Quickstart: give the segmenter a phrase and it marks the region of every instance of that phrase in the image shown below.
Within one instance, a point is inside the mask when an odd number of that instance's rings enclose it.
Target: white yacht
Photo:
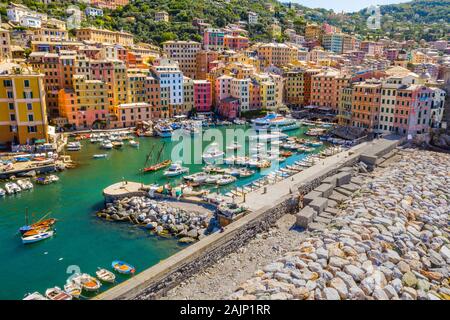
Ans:
[[[219,149],[217,143],[212,143],[212,144],[208,146],[202,157],[205,162],[209,162],[218,160],[224,157],[224,152]]]
[[[292,118],[285,117],[275,113],[271,112],[266,115],[265,117],[256,119],[252,121],[253,125],[253,128],[257,131],[265,130],[270,131],[286,131],[298,129],[300,127],[296,120]]]
[[[164,176],[171,177],[173,177],[181,175],[189,172],[189,168],[185,167],[182,167],[181,163],[174,163],[165,171],[164,172]]]

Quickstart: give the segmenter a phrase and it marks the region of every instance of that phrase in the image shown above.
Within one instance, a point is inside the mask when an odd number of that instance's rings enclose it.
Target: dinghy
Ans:
[[[97,291],[101,286],[101,282],[94,277],[93,277],[88,274],[84,273],[86,274],[79,274],[73,277],[72,280],[74,283],[80,285],[83,290],[90,292]]]
[[[41,241],[49,238],[53,236],[54,235],[54,231],[48,231],[46,232],[42,232],[32,236],[26,237],[22,237],[22,240],[23,244],[29,244]]]
[[[64,286],[64,291],[68,294],[77,299],[79,298],[82,292],[82,289],[80,285],[75,283],[75,282],[68,280],[66,284]]]
[[[107,158],[108,155],[106,154],[97,154],[93,155],[93,157],[94,159]]]
[[[40,293],[38,292],[33,292],[35,293],[27,294],[23,300],[48,300],[47,298]]]
[[[102,268],[98,268],[97,272],[96,270],[96,275],[101,281],[109,283],[114,283],[115,281],[115,277],[114,273],[113,273],[108,270]]]
[[[61,289],[60,288],[55,286],[55,287],[47,289],[45,293],[45,295],[48,299],[53,300],[72,300],[72,296],[65,292]]]
[[[122,261],[117,260],[112,262],[112,266],[114,269],[116,271],[122,274],[133,274],[135,273],[135,269],[132,265],[128,264],[127,263]]]

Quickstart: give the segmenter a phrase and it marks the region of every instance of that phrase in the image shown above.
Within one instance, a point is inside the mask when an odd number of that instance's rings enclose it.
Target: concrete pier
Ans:
[[[105,199],[105,202],[112,202],[116,200],[121,199],[128,197],[139,196],[143,196],[147,195],[149,187],[144,185],[140,183],[126,181],[122,181],[112,185],[108,187],[103,190],[103,195]]]

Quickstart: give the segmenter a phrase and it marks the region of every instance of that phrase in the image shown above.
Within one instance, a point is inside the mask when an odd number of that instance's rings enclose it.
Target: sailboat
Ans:
[[[148,167],[144,167],[142,170],[142,172],[146,173],[151,172],[155,172],[167,167],[171,165],[171,160],[167,160],[160,162],[160,159],[165,146],[165,143],[164,143],[161,148],[158,154],[157,159],[157,163],[153,165]],[[146,166],[151,157],[151,153],[149,153],[148,157],[147,155],[147,160],[145,164]]]

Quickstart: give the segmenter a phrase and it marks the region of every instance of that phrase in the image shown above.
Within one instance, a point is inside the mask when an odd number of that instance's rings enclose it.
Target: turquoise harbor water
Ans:
[[[139,272],[170,256],[183,248],[175,239],[160,238],[132,224],[107,222],[96,217],[95,212],[103,206],[102,189],[123,179],[147,184],[168,182],[161,172],[141,176],[138,170],[144,166],[146,156],[152,148],[158,149],[164,141],[165,147],[162,159],[169,159],[175,143],[169,139],[151,138],[139,138],[140,148],[136,149],[126,145],[120,150],[105,151],[100,149],[98,145],[84,141],[82,151],[71,153],[73,159],[79,163],[79,167],[58,174],[60,182],[45,186],[35,185],[34,190],[0,199],[0,276],[0,299],[22,299],[26,293],[37,291],[44,293],[46,289],[56,285],[62,287],[71,273],[78,270],[94,275],[98,267],[111,268],[111,262],[116,259],[124,260],[134,265]],[[56,226],[56,234],[53,238],[31,245],[23,245],[17,230],[25,223],[25,212],[27,207],[36,220],[47,213],[59,220]],[[261,177],[259,173],[250,178],[240,180],[235,184],[241,186]],[[302,137],[307,128],[302,128],[287,134]],[[108,153],[108,159],[92,159],[93,154]],[[190,165],[190,173],[201,171],[202,165]],[[290,158],[284,165],[293,163],[305,156],[299,155]],[[174,185],[183,178],[169,179]],[[126,277],[119,277],[119,281],[123,281]],[[102,290],[109,288],[103,284]],[[210,144],[205,141],[204,146]]]

